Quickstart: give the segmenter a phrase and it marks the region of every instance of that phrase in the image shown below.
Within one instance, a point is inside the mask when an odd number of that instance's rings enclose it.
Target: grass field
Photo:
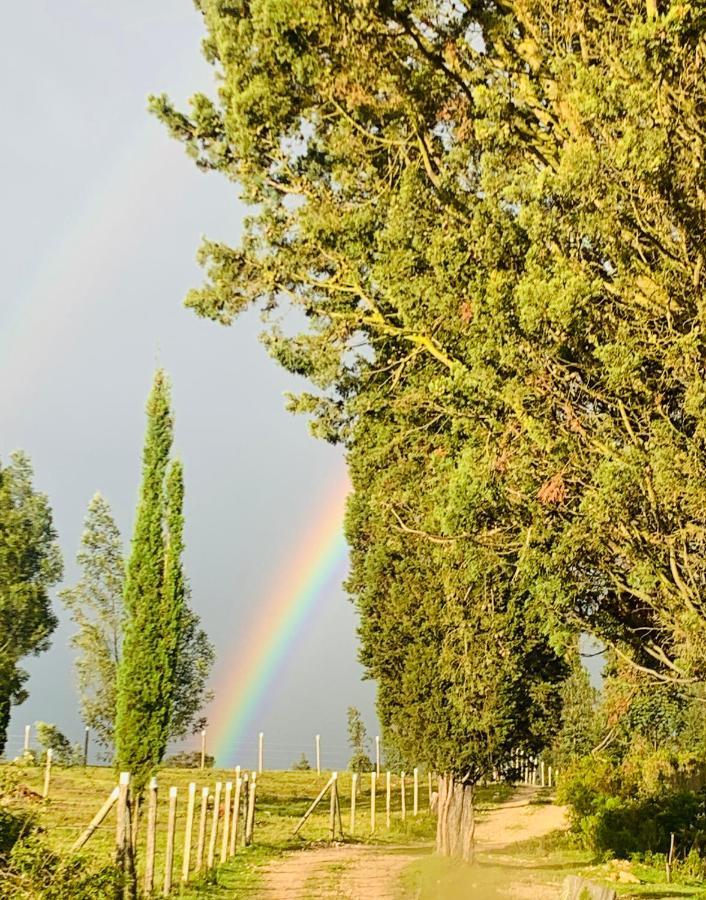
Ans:
[[[297,822],[328,779],[330,772],[265,772],[258,777],[254,846],[245,849],[240,842],[235,858],[199,880],[192,874],[189,888],[184,889],[183,896],[231,896],[236,888],[253,890],[258,880],[258,870],[264,863],[282,853],[329,839],[329,802],[327,796],[295,838],[292,833]],[[31,812],[51,849],[66,853],[110,793],[116,782],[114,771],[103,767],[53,769],[49,799],[41,800],[43,770],[39,767],[20,767],[7,765],[2,767],[2,774],[21,788],[18,800],[14,805]],[[386,827],[384,776],[378,780],[376,794],[376,829],[373,835],[370,829],[370,775],[363,775],[356,803],[356,831],[350,835],[351,777],[349,773],[341,773],[338,779],[339,793],[345,840],[360,842],[403,842],[430,841],[436,824],[428,813],[429,796],[426,779],[420,781],[419,816],[413,818],[411,778],[406,783],[407,817],[402,822],[400,779],[393,775],[391,786],[391,828]],[[156,858],[156,884],[161,886],[164,872],[168,794],[171,785],[177,788],[177,821],[173,873],[174,882],[178,884],[182,869],[188,784],[193,781],[197,786],[197,803],[190,865],[193,872],[201,787],[209,786],[212,794],[216,781],[235,780],[233,770],[205,770],[163,769],[158,774],[158,836]],[[115,813],[111,812],[83,850],[88,865],[101,865],[110,862],[115,840]],[[211,828],[213,811],[209,808],[207,835]],[[138,839],[138,848],[144,848],[144,829]],[[139,853],[138,870],[141,875],[143,853]],[[221,848],[221,834],[219,830],[217,848]]]
[[[542,897],[543,886],[558,886],[568,874],[581,874],[590,879],[610,884],[624,898],[706,897],[703,883],[666,884],[662,867],[591,859],[590,853],[574,848],[568,835],[556,833],[535,841],[519,842],[504,850],[479,853],[478,864],[470,868],[424,854],[405,871],[401,896],[408,900],[461,900],[472,895],[475,900],[505,895],[510,886],[522,885],[530,896]],[[196,826],[191,858],[192,874],[189,883],[174,892],[186,900],[209,898],[257,897],[265,865],[289,851],[325,844],[329,841],[329,803],[326,797],[296,838],[292,833],[297,822],[328,779],[330,773],[276,771],[259,775],[254,844],[246,849],[240,843],[234,858],[197,878],[194,873]],[[4,765],[0,767],[0,786],[14,786],[13,807],[31,812],[49,847],[65,855],[113,788],[116,777],[110,768],[54,769],[49,800],[40,799],[43,777],[41,768]],[[434,840],[435,820],[428,810],[428,792],[426,778],[420,783],[419,816],[412,816],[412,787],[407,783],[407,817],[402,821],[400,779],[393,775],[390,829],[386,825],[384,777],[379,779],[376,797],[376,831],[370,830],[370,775],[362,776],[362,788],[356,800],[356,831],[350,835],[350,773],[339,774],[339,790],[345,842],[423,848]],[[158,833],[155,886],[161,889],[164,872],[168,789],[174,785],[178,790],[174,882],[178,887],[182,868],[187,790],[190,782],[213,789],[216,781],[233,780],[233,770],[206,770],[162,769],[159,773]],[[115,837],[115,815],[113,811],[83,850],[86,867],[97,867],[110,863]],[[513,790],[507,786],[494,786],[479,790],[479,805],[487,810],[507,799]],[[621,869],[640,879],[640,884],[617,881]],[[142,826],[138,870],[141,874],[144,844],[144,822]]]

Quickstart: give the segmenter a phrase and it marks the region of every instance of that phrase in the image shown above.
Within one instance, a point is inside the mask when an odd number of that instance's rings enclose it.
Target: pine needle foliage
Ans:
[[[117,681],[116,766],[132,773],[137,791],[143,787],[150,773],[164,756],[175,720],[180,672],[179,650],[183,647],[185,623],[188,617],[185,580],[182,567],[184,482],[181,462],[170,462],[173,431],[169,381],[161,369],[156,375],[147,406],[147,429],[143,457],[143,477],[124,592],[125,628]]]

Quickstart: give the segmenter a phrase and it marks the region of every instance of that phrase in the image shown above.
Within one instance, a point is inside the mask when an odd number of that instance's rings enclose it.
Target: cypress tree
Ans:
[[[172,713],[176,660],[181,615],[174,607],[184,603],[183,580],[180,574],[182,503],[183,490],[180,465],[171,468],[168,491],[165,486],[173,437],[173,421],[170,405],[170,390],[166,374],[160,370],[156,374],[147,406],[148,423],[143,456],[143,477],[130,558],[128,562],[125,595],[126,622],[122,656],[118,673],[118,694],[116,728],[116,762],[120,769],[131,771],[137,790],[142,788],[152,768],[160,762],[166,750]],[[177,535],[170,535],[165,525],[177,526]]]

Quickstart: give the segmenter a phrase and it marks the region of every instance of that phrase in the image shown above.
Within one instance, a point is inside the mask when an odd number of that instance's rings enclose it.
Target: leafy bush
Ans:
[[[664,852],[669,848],[670,833],[676,833],[681,846],[700,847],[706,845],[706,794],[689,790],[680,790],[678,786],[684,772],[677,757],[661,751],[644,757],[640,765],[634,756],[625,760],[622,765],[614,765],[609,760],[591,757],[579,760],[565,775],[558,793],[558,799],[569,806],[572,828],[587,848],[598,854],[610,853],[620,857],[647,852]]]
[[[85,860],[77,855],[63,859],[57,854],[51,851],[35,832],[16,842],[0,870],[0,896],[23,900],[101,900],[115,895],[118,884],[118,871],[111,866],[96,870],[86,866]]]
[[[201,767],[201,751],[182,751],[166,758],[163,763],[164,767],[195,769]],[[216,759],[213,756],[206,754],[204,760],[204,764],[205,768],[213,768]]]
[[[306,756],[303,752],[298,762],[294,763],[292,767],[294,771],[311,771],[311,766]]]
[[[53,753],[53,759],[56,764],[63,766],[75,766],[83,764],[83,751],[79,744],[71,744],[67,737],[58,729],[56,725],[37,721],[36,726],[37,739],[43,750],[39,762],[43,763],[46,757],[46,751],[51,749]]]

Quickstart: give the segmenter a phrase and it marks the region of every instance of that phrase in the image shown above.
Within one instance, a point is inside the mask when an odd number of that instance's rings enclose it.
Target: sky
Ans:
[[[130,537],[139,485],[145,402],[155,367],[163,366],[172,377],[176,451],[184,463],[186,480],[186,566],[193,592],[192,603],[217,649],[213,680],[223,704],[234,685],[228,680],[258,629],[275,584],[280,589],[301,541],[346,475],[341,451],[311,438],[304,420],[285,412],[284,392],[305,387],[270,361],[258,340],[260,318],[250,313],[228,329],[199,319],[181,304],[188,289],[202,280],[194,257],[202,235],[236,244],[244,213],[236,187],[215,175],[199,173],[180,147],[146,111],[146,95],[165,91],[180,105],[195,91],[212,91],[212,76],[199,51],[203,25],[190,0],[98,0],[29,0],[5,8],[0,36],[0,101],[4,122],[0,138],[0,259],[3,274],[0,307],[0,461],[20,447],[33,459],[36,486],[49,495],[65,563],[64,585],[73,584],[78,574],[74,561],[89,500],[98,489],[108,498],[126,543]],[[355,615],[336,578],[329,581],[304,624],[289,643],[272,688],[263,693],[241,745],[232,749],[242,765],[253,765],[258,731],[265,732],[266,766],[287,767],[304,752],[312,759],[315,733],[321,733],[322,765],[341,768],[346,760],[346,709],[360,707],[371,735],[375,735],[374,690],[357,661]],[[58,599],[54,600],[60,622],[49,651],[27,661],[29,699],[12,714],[8,756],[20,750],[24,726],[38,720],[56,723],[73,741],[82,737],[69,641],[74,628]]]

